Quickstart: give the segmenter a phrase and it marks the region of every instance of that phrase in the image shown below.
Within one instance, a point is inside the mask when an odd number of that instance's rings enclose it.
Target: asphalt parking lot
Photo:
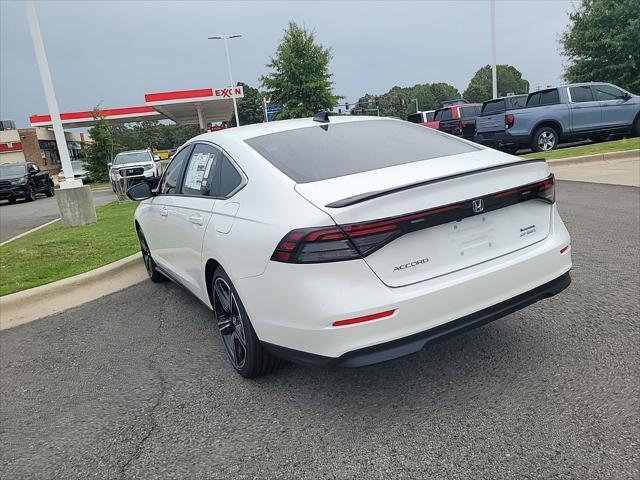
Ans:
[[[353,370],[326,371],[290,365],[265,378],[249,381],[238,377],[226,363],[223,348],[207,310],[188,294],[170,283],[157,285],[147,282],[49,318],[0,332],[1,447],[0,464],[3,478],[404,478],[533,478],[628,479],[639,478],[640,452],[639,388],[640,194],[639,188],[559,181],[557,194],[560,211],[573,237],[573,284],[563,293],[486,326],[432,346],[416,355],[382,365]]]
[[[2,242],[45,223],[60,217],[58,206],[55,198],[49,198],[39,194],[35,202],[26,202],[23,200],[18,200],[16,204],[10,204],[6,201],[0,201],[0,242]],[[95,206],[112,202],[117,198],[111,189],[100,190],[92,191]]]

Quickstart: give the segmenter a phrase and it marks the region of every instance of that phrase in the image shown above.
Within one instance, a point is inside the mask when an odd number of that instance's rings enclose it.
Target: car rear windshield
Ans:
[[[119,165],[131,163],[147,162],[152,161],[151,155],[147,152],[134,152],[126,153],[124,152],[119,154],[114,158],[113,165]]]
[[[422,123],[423,121],[423,115],[420,111],[419,113],[416,113],[408,115],[407,119],[409,122],[416,123]]]
[[[448,120],[452,119],[452,109],[450,108],[446,108],[444,109],[440,109],[435,111],[434,119],[439,121],[444,120]]]
[[[431,129],[408,122],[389,120],[366,120],[301,128],[251,138],[245,141],[269,162],[297,183],[306,183],[344,176],[424,160],[472,152],[480,149],[453,137],[445,136]]]
[[[26,172],[26,166],[23,164],[16,165],[0,165],[0,176],[13,176],[24,175]]]
[[[489,114],[497,112],[501,112],[505,110],[505,102],[503,98],[498,100],[492,101],[484,103],[482,107],[482,114]]]
[[[460,111],[461,115],[462,118],[466,118],[478,116],[480,112],[480,107],[478,106],[467,106],[463,107],[460,107]]]

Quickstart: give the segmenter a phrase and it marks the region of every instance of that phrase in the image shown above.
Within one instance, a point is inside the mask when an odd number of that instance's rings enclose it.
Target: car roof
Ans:
[[[119,152],[118,155],[121,154],[140,153],[150,153],[150,150],[146,149],[140,149],[142,150],[137,150],[125,151]]]
[[[327,125],[316,121],[311,118],[284,120],[254,124],[243,126],[224,129],[213,132],[208,132],[195,137],[188,142],[189,143],[198,140],[207,140],[215,143],[220,140],[241,141],[264,135],[302,128],[316,126]],[[369,121],[378,121],[383,120],[404,121],[388,117],[366,116],[329,116],[329,125],[336,124]]]

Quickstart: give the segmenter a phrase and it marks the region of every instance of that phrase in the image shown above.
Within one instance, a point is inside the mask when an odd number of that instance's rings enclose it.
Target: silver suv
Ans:
[[[150,150],[138,150],[121,152],[115,156],[112,164],[110,164],[110,178],[114,192],[121,190],[126,191],[127,188],[137,183],[144,182],[149,183],[152,189],[156,187],[162,174],[162,166],[159,159],[153,155]]]

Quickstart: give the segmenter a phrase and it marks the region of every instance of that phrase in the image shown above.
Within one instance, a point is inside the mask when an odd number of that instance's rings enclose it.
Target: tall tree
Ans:
[[[89,177],[95,181],[106,181],[109,177],[109,172],[108,163],[110,163],[114,155],[118,150],[118,146],[114,144],[109,125],[97,109],[94,112],[94,116],[97,120],[93,127],[88,130],[92,141],[86,149],[86,165]]]
[[[241,125],[260,123],[264,121],[264,111],[262,97],[258,89],[252,87],[242,82],[238,82],[238,85],[243,87],[244,96],[238,100],[238,112]],[[230,122],[230,126],[236,126],[235,117]]]
[[[569,64],[565,72],[565,79],[570,82],[601,81],[613,83],[634,93],[640,94],[640,0],[583,0],[582,5],[570,15],[570,26],[561,39],[564,53],[569,59]]]
[[[521,94],[529,92],[529,82],[522,78],[521,72],[511,65],[497,65],[497,91],[499,97],[505,96],[510,93]],[[463,94],[464,98],[472,102],[483,102],[492,98],[492,74],[490,65],[486,65],[478,70],[470,82]]]
[[[396,86],[384,94],[377,96],[367,94],[360,98],[350,113],[357,115],[377,115],[376,102],[381,116],[391,116],[406,119],[407,115],[416,111],[416,99],[419,110],[432,110],[441,107],[441,101],[460,97],[460,93],[454,86],[444,83],[435,83],[433,84],[418,84],[412,87],[402,87]]]
[[[311,116],[320,111],[334,107],[340,97],[333,94],[333,83],[331,79],[332,75],[329,71],[329,63],[332,57],[330,49],[316,43],[315,33],[299,26],[294,22],[290,22],[278,47],[275,55],[267,66],[273,70],[270,74],[261,77],[262,84],[267,90],[272,103],[283,105],[283,110],[276,118],[297,118]]]

